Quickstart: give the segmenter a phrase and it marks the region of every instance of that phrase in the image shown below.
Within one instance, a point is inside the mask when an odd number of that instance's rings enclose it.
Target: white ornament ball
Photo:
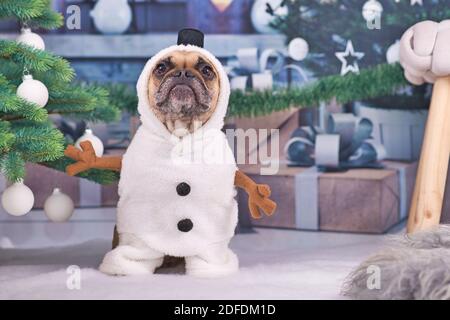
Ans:
[[[11,240],[7,237],[3,237],[1,238],[0,239],[0,248],[5,249],[13,249],[14,247],[14,245]]]
[[[6,189],[3,193],[1,198],[1,202],[3,207],[5,211],[11,215],[16,216],[21,216],[27,214],[32,208],[34,204],[34,197],[33,193],[30,188],[23,183],[23,181],[20,181],[13,184]]]
[[[86,129],[85,133],[76,141],[75,146],[81,150],[81,148],[80,143],[84,141],[90,141],[94,149],[95,153],[97,157],[101,157],[103,155],[104,151],[104,147],[102,142],[98,137],[94,135],[91,129]]]
[[[130,6],[127,0],[107,0],[98,0],[93,10],[90,11],[90,14],[93,19],[94,24],[97,29],[101,32],[105,34],[120,34],[126,31],[130,25],[132,21],[132,11]]]
[[[17,89],[17,95],[27,101],[37,104],[41,108],[45,106],[48,102],[49,96],[48,90],[44,84],[38,80],[33,79],[32,75],[25,75],[22,82]]]
[[[296,61],[300,61],[304,59],[305,59],[308,54],[309,50],[309,46],[307,42],[303,39],[301,38],[296,38],[292,40],[291,40],[288,46],[288,52],[290,57]]]
[[[400,61],[399,55],[400,45],[400,43],[398,39],[397,41],[388,48],[386,54],[386,59],[389,64],[392,64]]]
[[[256,0],[252,7],[251,12],[251,19],[253,26],[257,32],[262,33],[269,34],[273,34],[278,32],[269,25],[274,20],[274,16],[273,16],[266,12],[266,4],[269,4],[274,9],[276,16],[285,16],[288,14],[288,10],[287,6],[279,7],[282,1],[283,0]]]
[[[372,21],[377,18],[380,17],[383,11],[383,7],[382,7],[381,3],[376,0],[368,0],[363,6],[362,10],[362,14],[365,20],[368,21]]]
[[[74,204],[71,198],[67,195],[61,192],[59,188],[54,188],[52,195],[47,198],[44,204],[44,211],[49,220],[56,222],[64,222],[70,219],[74,211]]]
[[[16,40],[19,43],[21,43],[32,47],[36,49],[43,50],[45,50],[45,44],[42,38],[37,34],[33,32],[29,28],[26,28],[22,29],[21,34]]]

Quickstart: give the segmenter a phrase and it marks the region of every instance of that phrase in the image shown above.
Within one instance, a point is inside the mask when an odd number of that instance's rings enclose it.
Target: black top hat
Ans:
[[[204,44],[204,34],[199,30],[191,28],[186,28],[179,31],[177,44],[180,45],[180,44],[187,45],[194,45],[203,48]]]

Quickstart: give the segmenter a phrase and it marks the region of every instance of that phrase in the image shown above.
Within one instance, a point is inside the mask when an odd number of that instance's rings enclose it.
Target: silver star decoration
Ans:
[[[423,0],[411,0],[410,3],[411,7],[412,6],[416,4],[420,5],[421,7],[423,4]]]
[[[348,73],[349,72],[359,73],[359,67],[357,61],[363,58],[365,54],[362,52],[355,52],[353,46],[352,41],[348,39],[346,46],[346,48],[344,52],[336,52],[335,54],[338,59],[342,62],[341,73],[342,76]],[[350,56],[356,58],[353,63],[349,65],[346,58]]]

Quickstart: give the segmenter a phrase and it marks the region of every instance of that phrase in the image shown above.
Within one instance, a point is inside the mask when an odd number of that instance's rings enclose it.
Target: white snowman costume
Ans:
[[[229,274],[238,270],[238,258],[228,247],[229,241],[233,237],[238,218],[234,182],[237,166],[225,135],[221,130],[224,123],[230,91],[228,77],[219,61],[210,53],[202,48],[190,45],[176,45],[161,51],[147,62],[137,83],[137,89],[139,101],[138,108],[142,123],[123,158],[119,188],[120,199],[118,205],[117,229],[120,236],[119,246],[106,254],[100,268],[103,273],[120,275],[153,273],[155,269],[161,265],[165,255],[185,257],[187,274],[204,277],[215,277]],[[220,91],[216,111],[207,122],[193,133],[181,138],[174,137],[157,118],[150,108],[148,97],[148,81],[155,64],[163,57],[176,50],[198,52],[207,57],[219,73],[220,81]]]

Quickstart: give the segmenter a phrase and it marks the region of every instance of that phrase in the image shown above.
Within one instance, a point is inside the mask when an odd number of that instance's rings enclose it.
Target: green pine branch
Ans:
[[[36,17],[27,21],[28,25],[33,28],[40,28],[49,30],[58,28],[62,26],[64,22],[64,17],[60,13],[53,11],[50,7],[52,0],[41,0],[46,6],[39,16]]]
[[[15,136],[14,144],[11,146],[11,150],[17,151],[21,153],[24,160],[28,162],[37,162],[52,161],[63,156],[65,139],[63,135],[60,131],[53,127],[51,122],[35,123],[28,121],[17,121],[10,127]]]
[[[114,105],[119,107],[121,111],[125,111],[132,115],[136,115],[137,113],[138,97],[135,88],[131,88],[127,85],[118,83],[110,84],[102,86],[109,92],[109,96],[110,102]]]
[[[245,116],[257,116],[269,114],[273,112],[288,109],[293,107],[297,108],[317,106],[322,102],[328,102],[335,98],[338,103],[344,103],[381,96],[390,95],[394,93],[400,88],[408,84],[403,75],[403,70],[399,64],[383,64],[370,68],[361,70],[359,74],[350,73],[344,76],[336,75],[325,77],[305,86],[300,88],[286,89],[275,91],[255,91],[248,93],[244,93],[240,91],[236,91],[231,94],[228,115],[240,117]]]
[[[118,120],[120,116],[120,111],[116,105],[110,100],[109,93],[105,88],[96,85],[76,84],[72,84],[60,91],[52,90],[51,92],[49,101],[46,108],[50,114],[61,114],[71,118],[94,122],[109,122]]]
[[[12,182],[16,182],[19,180],[24,178],[25,174],[25,162],[23,159],[21,154],[17,151],[11,151],[4,154],[0,154],[0,167],[2,168],[2,172],[8,180]]]
[[[51,4],[51,0],[0,0],[0,19],[5,18],[14,18],[18,20],[23,24],[25,23],[32,27],[38,27],[46,29],[54,29],[60,27],[63,22],[63,17],[59,14],[50,9]]]
[[[0,103],[0,120],[6,120],[10,121],[20,119],[26,119],[36,121],[38,122],[47,120],[47,110],[40,108],[35,104],[26,101],[16,95],[16,88],[12,85],[9,82],[4,76],[0,74],[0,92],[1,96]]]
[[[10,149],[15,139],[15,135],[11,132],[10,127],[10,123],[5,121],[0,121],[0,154],[4,153],[5,151]]]
[[[60,57],[54,55],[46,51],[35,49],[23,44],[8,40],[0,40],[0,68],[9,68],[10,72],[22,72],[25,66],[37,79],[42,74],[52,78],[54,82],[70,82],[74,77],[74,72],[68,61]],[[8,67],[4,67],[5,63],[10,65]],[[19,77],[17,81],[21,81]]]
[[[35,18],[39,17],[46,8],[44,1],[38,0],[2,0],[0,3],[0,18],[16,18],[21,21],[26,21]]]
[[[56,114],[91,122],[102,121],[107,122],[117,120],[121,111],[116,105],[118,96],[110,97],[107,88],[97,85],[78,84],[73,82],[75,74],[68,61],[51,53],[9,40],[0,40],[0,170],[11,182],[24,178],[26,162],[39,163],[62,171],[73,161],[64,157],[63,152],[67,143],[62,134],[49,119],[49,114]],[[34,28],[54,29],[62,25],[63,19],[62,15],[52,10],[51,5],[51,0],[0,0],[0,19],[17,19],[22,25]],[[49,92],[49,100],[46,106],[42,108],[21,98],[16,95],[17,88],[22,81],[22,77],[26,68],[36,79],[44,83]],[[110,183],[117,180],[118,173],[99,170],[91,170],[79,175],[100,183]]]

